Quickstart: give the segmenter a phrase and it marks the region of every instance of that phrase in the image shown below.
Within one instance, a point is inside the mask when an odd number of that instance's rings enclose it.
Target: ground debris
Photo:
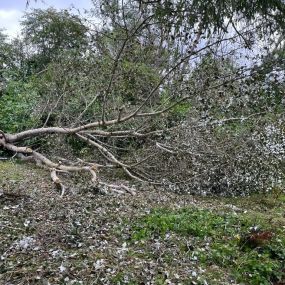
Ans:
[[[30,169],[26,166],[16,165],[16,169],[20,169],[22,174],[21,181],[21,197],[27,198],[2,199],[0,205],[0,230],[1,234],[0,253],[0,284],[130,284],[239,284],[237,280],[226,270],[221,265],[203,263],[201,258],[213,248],[213,238],[207,237],[200,239],[191,234],[181,235],[179,231],[166,229],[162,234],[154,230],[147,238],[134,238],[135,227],[140,226],[146,217],[151,217],[156,209],[166,209],[172,213],[178,213],[185,208],[195,208],[202,212],[209,211],[209,218],[218,212],[231,215],[243,215],[246,210],[250,211],[246,205],[235,201],[224,201],[170,193],[161,189],[137,191],[135,195],[102,195],[93,192],[83,191],[70,192],[62,197],[55,191],[54,186],[50,183],[48,174],[41,170]],[[6,179],[4,193],[19,195],[16,180],[9,185],[9,175],[5,172]],[[34,173],[25,181],[25,171]],[[225,237],[224,242],[233,240],[237,237]],[[177,214],[171,214],[170,220],[177,218]],[[222,224],[225,229],[231,225],[226,222]],[[281,214],[278,222],[284,226]],[[152,229],[153,223],[147,225]],[[202,216],[196,216],[203,220]]]

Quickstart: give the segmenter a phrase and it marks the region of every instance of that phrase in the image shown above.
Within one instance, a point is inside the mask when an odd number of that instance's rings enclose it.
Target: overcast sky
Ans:
[[[92,0],[36,0],[38,1],[31,0],[28,9],[26,6],[26,0],[0,0],[0,29],[5,29],[5,33],[12,37],[16,37],[20,30],[20,26],[19,22],[25,11],[34,8],[45,8],[52,7],[60,9],[66,9],[74,7],[81,9],[89,9],[92,5]]]

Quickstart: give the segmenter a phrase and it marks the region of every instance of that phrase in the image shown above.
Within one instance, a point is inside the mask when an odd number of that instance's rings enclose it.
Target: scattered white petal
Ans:
[[[18,244],[19,248],[26,249],[32,246],[35,242],[34,238],[29,236],[27,237],[25,237],[19,241],[18,240]]]
[[[104,267],[105,266],[104,262],[105,263],[104,259],[99,259],[93,264],[95,269],[97,270]]]
[[[61,265],[59,268],[60,272],[62,272],[66,271],[66,267],[62,264]]]

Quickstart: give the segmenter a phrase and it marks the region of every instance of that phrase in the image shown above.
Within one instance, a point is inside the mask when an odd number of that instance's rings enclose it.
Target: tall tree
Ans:
[[[80,52],[85,51],[87,44],[87,29],[78,16],[71,14],[66,10],[58,11],[52,8],[46,9],[48,10],[35,9],[31,12],[25,14],[24,20],[22,22],[24,39],[27,45],[30,47],[32,55],[31,61],[33,61],[37,69],[40,69],[55,59],[57,59],[62,52]]]

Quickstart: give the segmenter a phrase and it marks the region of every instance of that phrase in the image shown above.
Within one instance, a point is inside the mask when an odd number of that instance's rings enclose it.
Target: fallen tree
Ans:
[[[45,46],[45,37],[52,36],[39,34],[42,38],[38,43],[37,30],[32,30],[36,36],[25,43],[38,49],[42,47],[42,53],[35,52],[27,58],[27,62],[39,60],[31,74],[36,77],[53,76],[55,81],[59,79],[56,61],[63,58],[66,66],[62,67],[62,78],[72,64],[70,61],[86,63],[85,59],[95,61],[94,65],[81,67],[85,73],[76,81],[85,83],[81,94],[78,90],[74,97],[85,103],[74,113],[65,110],[69,99],[65,99],[66,95],[71,90],[66,87],[70,82],[64,81],[56,91],[57,97],[50,93],[48,98],[41,99],[38,104],[39,112],[47,114],[42,126],[9,134],[5,129],[0,130],[0,147],[12,153],[22,159],[32,161],[50,170],[52,181],[60,188],[63,196],[66,187],[59,177],[60,172],[88,172],[93,185],[106,185],[119,193],[128,192],[134,194],[133,190],[124,185],[114,185],[102,181],[98,174],[98,168],[121,168],[129,177],[138,181],[159,184],[163,183],[140,167],[153,153],[131,162],[126,162],[118,158],[101,138],[115,139],[124,138],[148,139],[156,148],[169,153],[174,151],[162,143],[163,137],[172,127],[164,123],[157,127],[156,117],[164,118],[169,111],[181,106],[186,102],[193,101],[197,96],[224,88],[223,92],[227,92],[226,86],[231,85],[260,73],[263,68],[252,67],[252,63],[246,67],[242,65],[230,69],[222,76],[210,76],[206,84],[199,85],[198,80],[192,85],[194,71],[196,72],[202,60],[210,55],[221,60],[237,53],[255,49],[254,40],[261,41],[258,37],[254,38],[253,34],[258,32],[270,42],[275,42],[268,33],[266,21],[262,18],[265,14],[275,26],[271,27],[276,33],[281,26],[279,12],[284,10],[284,5],[278,2],[275,6],[266,6],[264,1],[259,2],[264,4],[253,9],[251,14],[247,14],[242,7],[230,6],[222,1],[217,1],[223,5],[221,12],[231,10],[216,21],[218,14],[216,10],[211,10],[200,2],[192,20],[185,17],[184,13],[193,5],[192,1],[181,1],[181,7],[169,1],[129,1],[122,3],[103,1],[99,10],[102,23],[109,23],[104,28],[92,27],[88,30],[78,19],[75,26],[82,30],[80,46],[91,40],[83,50],[76,50],[76,55],[68,54],[73,39],[62,40],[58,47],[57,40],[65,35],[57,35],[52,44]],[[71,164],[60,160],[53,161],[39,151],[24,144],[31,139],[50,135],[72,136],[97,150],[105,160],[103,164],[79,159]],[[36,11],[26,22],[27,33],[36,27],[37,16],[43,12]],[[51,10],[44,16],[48,17],[49,13],[62,18],[69,19],[70,15],[63,15]],[[51,118],[60,109],[60,114],[52,126],[48,126]],[[98,72],[98,67],[100,82],[93,78],[92,72]],[[149,81],[138,83],[142,74]],[[131,87],[121,88],[126,81],[131,83]],[[100,85],[89,91],[91,84]],[[58,55],[61,49],[65,49],[65,53]],[[87,30],[89,37],[83,38]],[[104,57],[105,61],[101,62],[99,57]],[[72,69],[76,70],[75,62]],[[205,16],[199,18],[199,13]],[[103,69],[106,64],[107,72]],[[139,65],[142,69],[135,69]],[[88,97],[84,91],[89,92]],[[145,68],[144,73],[139,73]]]

